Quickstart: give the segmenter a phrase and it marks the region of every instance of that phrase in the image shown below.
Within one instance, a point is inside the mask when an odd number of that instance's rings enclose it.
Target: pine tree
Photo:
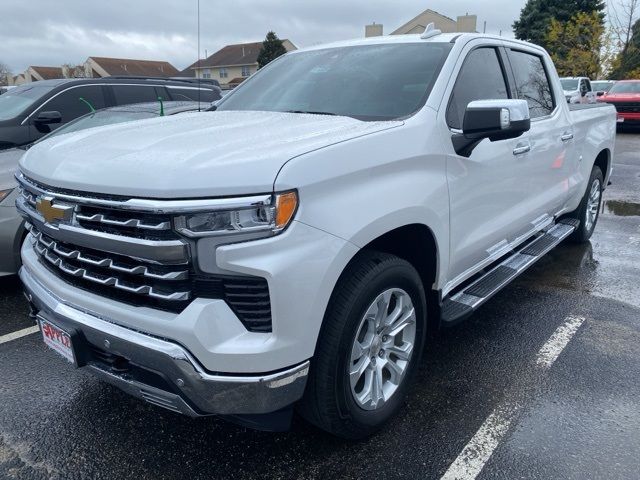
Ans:
[[[599,78],[601,71],[602,51],[605,29],[600,23],[600,19],[596,11],[589,13],[579,12],[566,22],[561,22],[553,18],[545,38],[545,42],[560,76],[586,76],[593,79]]]
[[[603,0],[528,0],[521,12],[520,17],[513,25],[514,31],[516,38],[534,43],[547,48],[546,37],[552,18],[563,23],[567,22],[576,14],[582,12],[590,14],[591,12],[596,11],[600,19],[600,23],[604,26],[604,12],[606,7]]]
[[[274,32],[270,31],[263,42],[262,46],[257,59],[260,69],[266,65],[278,57],[287,53],[287,51],[282,42]]]

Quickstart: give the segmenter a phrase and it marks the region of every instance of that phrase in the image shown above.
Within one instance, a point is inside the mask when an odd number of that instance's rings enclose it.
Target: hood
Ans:
[[[346,117],[264,112],[223,111],[185,114],[91,129],[48,139],[33,146],[20,161],[20,168],[28,176],[44,184],[60,188],[96,193],[153,198],[189,198],[264,193],[272,191],[274,181],[281,167],[290,159],[321,148],[368,134],[399,126],[402,122],[365,122]]]
[[[0,151],[0,190],[4,190],[16,186],[14,175],[18,167],[19,160],[26,151],[22,149],[15,148],[11,149]]]
[[[640,102],[640,93],[607,93],[601,98],[612,101],[621,101]]]

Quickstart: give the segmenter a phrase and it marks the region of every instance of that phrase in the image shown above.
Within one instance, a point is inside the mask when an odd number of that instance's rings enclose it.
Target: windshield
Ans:
[[[596,82],[592,82],[592,87],[593,91],[603,91],[607,92],[610,90],[614,83],[610,81],[594,81]]]
[[[7,120],[15,117],[23,112],[32,105],[40,98],[54,88],[54,86],[45,86],[28,84],[20,86],[9,90],[0,96],[0,120]]]
[[[614,85],[608,93],[640,93],[640,81],[636,82],[619,82]]]
[[[60,135],[96,127],[155,117],[159,116],[159,113],[154,111],[139,111],[135,112],[127,111],[121,111],[108,109],[106,110],[101,110],[87,114],[59,128],[38,140],[38,143],[44,140]]]
[[[578,88],[578,84],[579,80],[573,80],[570,78],[562,78],[561,77],[560,82],[562,85],[562,89],[565,90],[570,91],[579,89]]]
[[[560,79],[563,90],[570,91],[577,90],[578,88],[578,84],[579,80],[575,79]]]
[[[348,116],[363,120],[390,120],[412,114],[424,105],[451,47],[450,43],[424,43],[412,43],[354,46],[316,50],[290,54],[279,59],[250,79],[231,95],[221,101],[217,110],[244,110],[323,114]]]

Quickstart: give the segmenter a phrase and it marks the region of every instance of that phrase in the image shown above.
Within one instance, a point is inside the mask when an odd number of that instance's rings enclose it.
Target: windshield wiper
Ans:
[[[316,111],[293,110],[288,110],[284,112],[286,113],[307,114],[321,115],[334,116],[339,116],[338,114],[330,112]]]

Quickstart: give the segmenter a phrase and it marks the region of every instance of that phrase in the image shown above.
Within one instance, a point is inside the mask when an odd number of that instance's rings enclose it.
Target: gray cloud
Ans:
[[[4,0],[0,22],[0,62],[6,63],[14,72],[20,72],[30,65],[56,66],[65,63],[82,63],[89,55],[131,58],[167,60],[180,69],[196,60],[196,0],[112,0],[105,2],[81,0]],[[487,20],[487,32],[511,36],[511,25],[526,0],[486,0],[482,3],[469,0],[404,0],[400,1],[382,0],[271,0],[267,1],[247,0],[224,1],[201,0],[201,51],[211,53],[229,43],[261,40],[269,29],[275,30],[281,38],[288,38],[300,47],[337,40],[362,37],[365,24],[375,22],[384,24],[387,34],[426,8],[430,8],[451,17],[468,13],[478,15],[478,28],[482,30],[483,22]]]

